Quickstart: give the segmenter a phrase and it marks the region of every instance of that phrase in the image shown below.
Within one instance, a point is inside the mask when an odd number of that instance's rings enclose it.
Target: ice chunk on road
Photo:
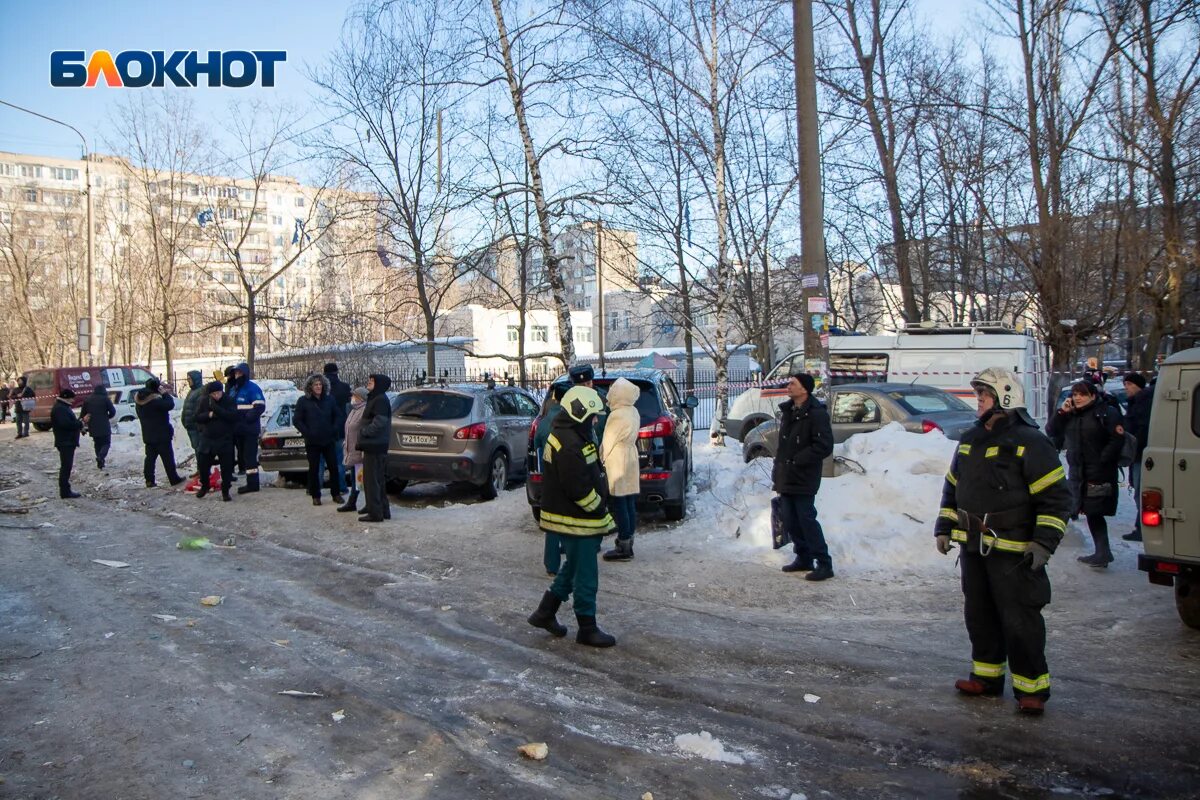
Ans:
[[[708,760],[736,764],[744,764],[745,760],[742,756],[726,750],[722,742],[714,737],[707,731],[702,731],[698,734],[680,734],[675,737],[675,744],[681,751],[702,757]]]

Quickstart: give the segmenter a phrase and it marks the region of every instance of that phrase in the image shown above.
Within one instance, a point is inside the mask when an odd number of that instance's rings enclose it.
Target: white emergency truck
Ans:
[[[987,367],[999,366],[1014,371],[1024,383],[1028,411],[1041,426],[1045,423],[1047,411],[1048,366],[1046,347],[1031,335],[1019,332],[1004,323],[976,323],[968,326],[948,326],[910,325],[902,332],[883,335],[842,335],[830,337],[830,382],[835,385],[865,382],[902,382],[936,386],[973,404],[974,394],[969,384],[971,378]],[[781,359],[761,382],[746,389],[732,401],[728,417],[723,421],[726,433],[740,441],[756,426],[774,417],[779,404],[787,399],[785,388],[788,376],[804,370],[804,351],[796,350]]]

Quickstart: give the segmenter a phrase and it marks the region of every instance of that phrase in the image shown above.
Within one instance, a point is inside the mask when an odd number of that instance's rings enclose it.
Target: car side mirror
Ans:
[[[693,409],[698,407],[699,403],[698,399],[694,396],[688,396],[684,401],[684,405],[686,408]]]

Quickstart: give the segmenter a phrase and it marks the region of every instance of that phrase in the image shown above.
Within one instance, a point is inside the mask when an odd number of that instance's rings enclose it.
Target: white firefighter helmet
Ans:
[[[1025,398],[1023,386],[1014,373],[1009,370],[998,367],[989,367],[980,372],[970,383],[973,389],[987,388],[996,396],[998,406],[1005,410],[1025,407]]]
[[[562,398],[561,403],[564,412],[577,423],[582,423],[594,415],[603,414],[605,410],[603,400],[595,389],[581,385],[576,385],[569,389]]]

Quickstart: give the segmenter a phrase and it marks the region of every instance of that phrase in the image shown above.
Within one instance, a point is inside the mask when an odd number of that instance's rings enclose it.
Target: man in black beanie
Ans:
[[[1148,440],[1152,391],[1146,391],[1147,382],[1144,376],[1136,372],[1128,372],[1123,380],[1127,398],[1127,405],[1125,418],[1127,430],[1134,435],[1138,443],[1136,457],[1128,469],[1129,481],[1134,490],[1134,496],[1138,509],[1133,530],[1121,537],[1127,541],[1142,541],[1142,532],[1140,522],[1140,492],[1142,459]]]
[[[773,467],[773,487],[780,497],[784,522],[793,542],[795,560],[781,569],[786,572],[808,572],[807,581],[821,581],[833,577],[832,563],[815,507],[815,497],[820,485],[824,459],[833,453],[833,438],[830,418],[824,406],[811,396],[816,382],[808,373],[796,373],[791,376],[787,385],[788,400],[780,405],[781,417],[777,450]]]
[[[54,435],[54,443],[60,454],[59,489],[61,498],[66,499],[78,498],[82,496],[71,489],[70,481],[75,452],[80,442],[80,433],[84,425],[71,408],[76,394],[71,389],[62,389],[54,403],[51,413],[51,423]]]

